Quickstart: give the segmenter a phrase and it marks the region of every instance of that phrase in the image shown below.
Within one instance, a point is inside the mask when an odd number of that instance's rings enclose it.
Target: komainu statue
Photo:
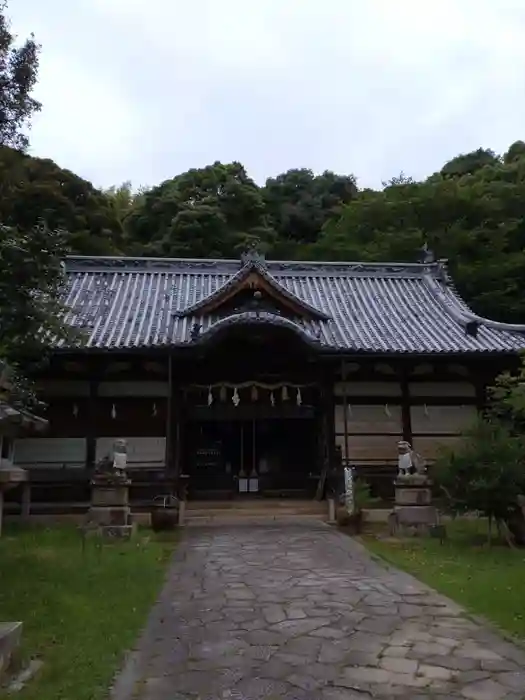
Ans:
[[[119,438],[114,441],[111,454],[107,454],[95,464],[94,473],[94,477],[96,481],[117,482],[119,483],[127,480],[126,468],[127,466],[127,444],[125,439]]]
[[[398,442],[398,477],[406,477],[416,474],[421,476],[425,476],[427,472],[425,460],[416,452],[415,452],[409,442],[403,440],[403,441]]]
[[[124,476],[126,475],[127,459],[127,444],[125,439],[119,438],[114,441],[113,448],[113,467],[114,471],[120,475]]]

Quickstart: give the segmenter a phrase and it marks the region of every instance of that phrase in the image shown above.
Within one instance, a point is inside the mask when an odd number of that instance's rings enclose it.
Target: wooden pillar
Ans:
[[[174,471],[173,456],[173,435],[174,431],[173,418],[173,404],[174,400],[173,393],[173,364],[172,355],[171,352],[168,356],[168,392],[167,399],[166,422],[166,434],[165,457],[165,470],[166,476],[171,477],[175,476]]]
[[[344,442],[344,465],[347,466],[348,464],[349,444],[348,429],[348,404],[346,386],[346,364],[344,360],[341,363],[341,373],[343,389],[343,420]]]
[[[481,380],[476,382],[475,390],[476,392],[476,407],[480,416],[484,413],[487,407],[487,394],[486,387],[483,381]]]
[[[320,416],[319,414],[321,432],[320,467],[321,475],[316,494],[316,498],[320,500],[324,495],[326,482],[329,471],[334,464],[335,442],[334,413],[334,375],[331,366],[324,366],[319,377],[320,401]]]
[[[179,406],[176,411],[175,432],[174,438],[175,442],[174,467],[174,471],[177,476],[187,471],[183,469],[182,458],[182,416],[181,407]],[[183,394],[179,391],[177,394],[177,399],[180,403]]]
[[[31,485],[30,481],[27,481],[22,484],[21,509],[21,514],[22,520],[28,520],[30,515],[31,505]]]
[[[95,418],[97,414],[98,385],[99,385],[98,377],[89,380],[89,389],[88,406],[86,432],[86,456],[85,467],[87,471],[93,470],[96,460],[96,442],[97,438],[95,424]]]
[[[478,367],[474,367],[473,374],[474,375],[473,379],[475,388],[476,402],[476,406],[479,413],[482,414],[485,410],[487,406],[487,385],[486,376]]]
[[[254,478],[257,476],[257,456],[256,433],[256,420],[252,418],[252,466],[250,476]]]
[[[411,412],[411,401],[409,389],[408,368],[403,364],[400,369],[401,397],[402,402],[401,407],[403,439],[412,445],[412,435]]]
[[[335,463],[335,409],[334,390],[335,378],[332,364],[327,369],[325,375],[325,399],[324,406],[326,413],[326,424],[328,451],[327,456],[329,467],[333,467]]]
[[[184,417],[183,412],[183,393],[180,382],[180,375],[175,371],[173,357],[170,353],[168,360],[168,382],[169,386],[168,393],[166,434],[166,474],[172,483],[177,485],[177,490],[180,491],[180,477],[187,474],[183,462],[183,421]],[[183,490],[187,488],[187,483]]]

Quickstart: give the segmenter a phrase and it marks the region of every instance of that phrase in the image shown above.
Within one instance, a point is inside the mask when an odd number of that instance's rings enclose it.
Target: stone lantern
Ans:
[[[21,485],[23,490],[22,497],[21,513],[23,517],[28,517],[30,512],[30,481],[28,471],[13,465],[14,437],[22,433],[32,430],[41,430],[47,426],[47,421],[37,417],[22,409],[17,409],[0,399],[0,536],[2,531],[4,493]]]

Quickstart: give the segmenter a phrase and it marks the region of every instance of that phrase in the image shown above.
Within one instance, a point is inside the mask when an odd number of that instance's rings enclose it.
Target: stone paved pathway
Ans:
[[[356,542],[321,524],[304,525],[244,526],[189,530],[178,551],[166,585],[135,652],[114,686],[113,700],[355,700],[402,697],[406,700],[457,698],[475,700],[521,700],[525,698],[525,652],[468,619],[461,608],[404,573],[379,566]]]

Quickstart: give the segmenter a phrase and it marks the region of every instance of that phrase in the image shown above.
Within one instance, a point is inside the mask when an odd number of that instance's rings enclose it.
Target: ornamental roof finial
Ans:
[[[264,252],[263,252],[260,238],[256,237],[251,237],[247,244],[245,249],[241,256],[241,261],[243,266],[249,263],[257,263],[262,266],[266,266],[266,262]]]
[[[420,262],[426,264],[434,263],[436,260],[434,253],[430,248],[426,241],[420,250],[419,249],[420,255]]]

